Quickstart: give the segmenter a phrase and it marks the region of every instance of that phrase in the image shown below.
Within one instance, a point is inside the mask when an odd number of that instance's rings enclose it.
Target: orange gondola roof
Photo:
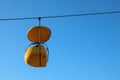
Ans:
[[[42,26],[35,26],[31,28],[28,30],[28,31],[27,35],[29,40],[33,42],[39,42],[43,43],[47,41],[50,37],[51,35],[51,31],[48,27]]]

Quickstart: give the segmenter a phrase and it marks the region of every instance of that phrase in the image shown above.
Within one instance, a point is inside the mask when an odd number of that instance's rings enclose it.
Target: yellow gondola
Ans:
[[[36,46],[32,46],[27,49],[25,55],[24,59],[27,64],[34,67],[45,67],[47,63],[48,58],[47,53],[47,51],[44,45],[38,45]]]
[[[28,30],[28,31],[27,35],[29,40],[33,42],[41,42],[41,43],[45,42],[50,38],[51,34],[51,30],[48,28],[44,26],[35,26],[31,28]]]

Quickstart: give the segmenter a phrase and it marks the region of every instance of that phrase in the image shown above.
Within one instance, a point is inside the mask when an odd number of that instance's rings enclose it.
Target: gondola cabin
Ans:
[[[44,45],[35,45],[37,46],[32,46],[27,49],[25,55],[24,59],[27,64],[34,67],[45,67],[47,63],[48,58],[47,53],[47,51]]]

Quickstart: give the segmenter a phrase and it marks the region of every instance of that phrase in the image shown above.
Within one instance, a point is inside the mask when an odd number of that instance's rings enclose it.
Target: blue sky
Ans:
[[[60,18],[42,19],[40,24],[50,28],[52,32],[52,35],[49,41],[45,42],[48,46],[50,52],[49,61],[46,68],[35,68],[27,65],[24,61],[24,56],[26,47],[31,43],[27,38],[27,30],[33,26],[39,25],[38,24],[37,20],[32,20],[10,21],[0,21],[0,38],[1,36],[0,43],[0,75],[1,73],[0,79],[3,80],[120,80],[120,14],[111,14],[107,15],[84,16],[78,17]],[[27,17],[50,16],[72,14],[100,12],[111,11],[116,11],[120,10],[120,0],[91,0],[93,1],[87,0],[49,0],[51,1],[45,0],[0,0],[0,18],[10,18]]]

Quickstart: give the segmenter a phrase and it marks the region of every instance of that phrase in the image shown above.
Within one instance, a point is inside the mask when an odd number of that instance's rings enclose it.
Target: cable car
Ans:
[[[33,67],[45,67],[47,64],[48,58],[48,54],[49,54],[47,46],[44,44],[33,43],[35,44],[33,45],[28,48],[27,49],[25,53],[25,55],[24,59],[27,64]]]
[[[48,28],[44,26],[35,26],[29,29],[27,34],[28,38],[31,42],[39,42],[44,43],[45,42],[50,38],[51,34],[51,30]]]

